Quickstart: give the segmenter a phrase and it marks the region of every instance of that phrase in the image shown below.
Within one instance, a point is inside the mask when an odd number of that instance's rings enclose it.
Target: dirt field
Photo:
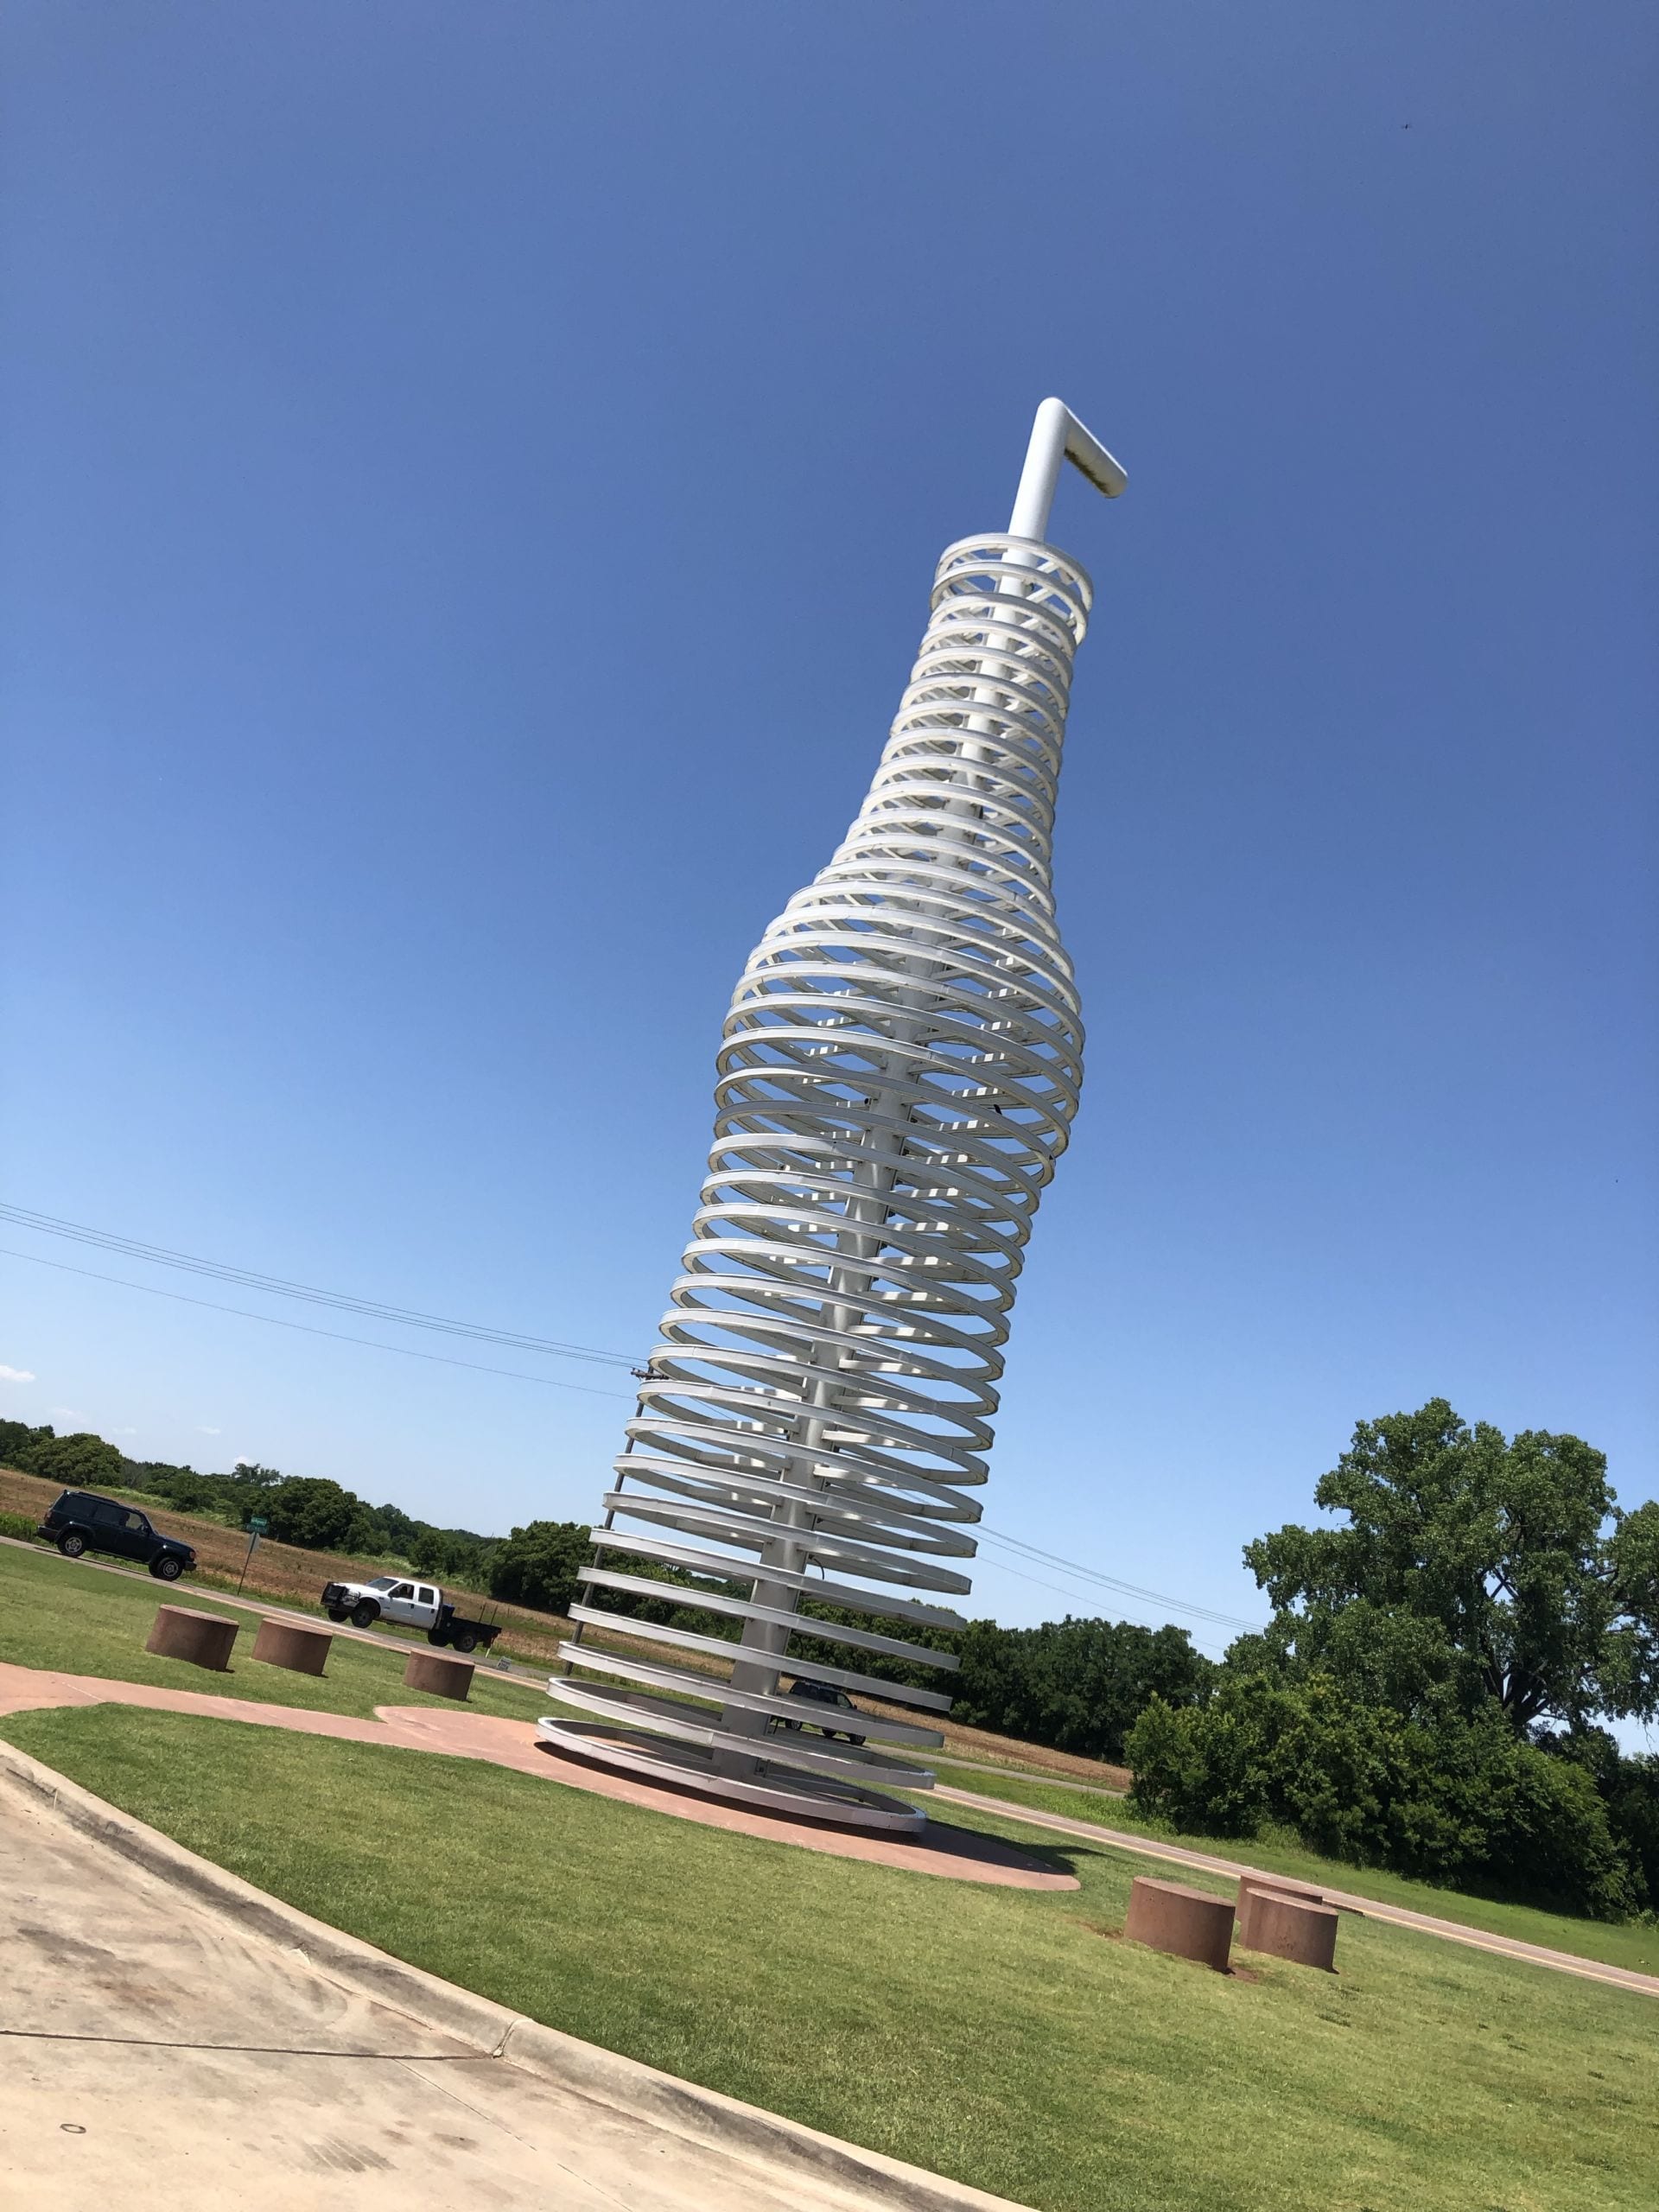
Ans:
[[[296,1604],[315,1604],[323,1586],[329,1580],[364,1580],[386,1572],[388,1563],[284,1545],[263,1539],[248,1567],[244,1593]],[[946,1720],[939,1723],[947,1751],[966,1758],[1013,1765],[1118,1789],[1127,1788],[1130,1777],[1121,1767],[1033,1745]],[[111,1491],[141,1506],[158,1529],[193,1545],[198,1554],[197,1585],[233,1589],[248,1554],[245,1536],[214,1521],[169,1510],[141,1491]],[[535,1664],[556,1664],[558,1643],[571,1633],[569,1620],[499,1603],[484,1593],[450,1586],[448,1592],[464,1606],[505,1623],[496,1649]],[[60,1484],[0,1467],[0,1510],[39,1518],[61,1490]],[[597,1643],[642,1649],[635,1639],[588,1630]],[[682,1652],[677,1663],[718,1674],[716,1662]],[[867,1697],[868,1709],[902,1719],[914,1715]]]

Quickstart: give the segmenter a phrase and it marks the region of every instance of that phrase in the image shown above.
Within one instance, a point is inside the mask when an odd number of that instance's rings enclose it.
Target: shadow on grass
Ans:
[[[1110,1863],[1121,1856],[1104,1848],[1079,1841],[1049,1845],[1029,1841],[1022,1833],[1017,1842],[986,1828],[970,1827],[962,1822],[938,1820],[930,1814],[925,1836],[937,1848],[949,1849],[966,1858],[982,1855],[988,1843],[1007,1853],[1004,1863],[1023,1863],[1045,1872],[1080,1880],[1079,1868],[1093,1859]]]

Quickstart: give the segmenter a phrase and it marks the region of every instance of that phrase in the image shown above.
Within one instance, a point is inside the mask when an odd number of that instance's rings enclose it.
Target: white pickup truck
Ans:
[[[489,1648],[499,1632],[499,1624],[462,1617],[439,1586],[417,1580],[385,1574],[363,1583],[331,1581],[324,1587],[321,1603],[332,1620],[366,1629],[381,1620],[425,1630],[429,1643],[451,1646],[462,1654]]]

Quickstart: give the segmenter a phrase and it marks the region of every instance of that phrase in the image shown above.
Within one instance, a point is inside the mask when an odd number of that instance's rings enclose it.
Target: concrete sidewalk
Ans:
[[[4,1746],[0,1748],[0,1926],[8,1969],[0,1990],[0,2203],[84,2212],[204,2212],[233,2203],[251,2212],[315,2212],[378,2200],[548,2212],[1011,2212],[1001,2201],[862,2152],[537,2027],[296,1914]]]

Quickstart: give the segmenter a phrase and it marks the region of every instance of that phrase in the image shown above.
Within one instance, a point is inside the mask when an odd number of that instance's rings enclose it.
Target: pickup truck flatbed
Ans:
[[[368,1629],[380,1620],[424,1629],[429,1643],[468,1654],[479,1649],[488,1649],[500,1632],[500,1624],[463,1616],[439,1586],[410,1578],[385,1575],[362,1583],[331,1581],[324,1587],[321,1602],[332,1620]]]

